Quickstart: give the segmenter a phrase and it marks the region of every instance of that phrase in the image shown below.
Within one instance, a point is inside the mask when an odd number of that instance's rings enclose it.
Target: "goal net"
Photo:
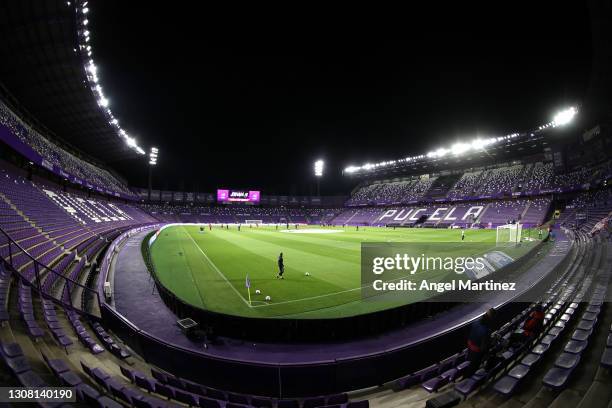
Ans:
[[[245,220],[245,224],[261,224],[264,222],[261,220]]]
[[[509,224],[505,225],[497,226],[496,243],[499,245],[517,244],[521,242],[522,226],[521,224]]]

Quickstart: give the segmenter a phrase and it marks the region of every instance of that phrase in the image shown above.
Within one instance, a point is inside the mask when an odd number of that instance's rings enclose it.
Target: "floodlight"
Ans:
[[[577,113],[577,111],[575,107],[571,107],[569,108],[564,110],[557,113],[554,117],[552,122],[553,126],[561,126],[566,124],[570,122]]]
[[[470,149],[470,145],[466,143],[455,143],[451,148],[451,152],[455,155],[460,155],[469,150]]]
[[[317,160],[314,164],[314,172],[316,177],[320,177],[323,175],[324,161],[322,160]]]

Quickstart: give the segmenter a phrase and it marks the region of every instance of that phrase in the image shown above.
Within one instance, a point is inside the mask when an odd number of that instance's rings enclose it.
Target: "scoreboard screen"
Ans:
[[[217,201],[221,203],[241,202],[257,204],[260,202],[260,191],[249,191],[239,190],[221,189],[217,189]]]

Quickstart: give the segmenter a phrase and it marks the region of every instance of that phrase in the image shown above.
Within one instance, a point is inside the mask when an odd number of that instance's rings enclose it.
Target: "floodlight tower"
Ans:
[[[320,196],[320,180],[323,175],[324,161],[320,159],[314,162],[314,174],[316,178],[317,184],[317,196]]]
[[[551,123],[553,127],[563,126],[571,122],[578,111],[575,107],[570,107],[566,109],[558,112],[554,117]]]
[[[149,154],[149,159],[148,180],[148,198],[149,202],[151,200],[152,184],[152,172],[153,166],[157,165],[157,161],[159,153],[159,149],[155,147],[151,147]]]

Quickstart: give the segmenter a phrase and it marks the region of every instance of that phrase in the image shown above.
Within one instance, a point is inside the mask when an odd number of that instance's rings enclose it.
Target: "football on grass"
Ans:
[[[270,301],[271,299],[271,298],[269,295],[265,297],[266,302],[267,301]]]
[[[260,294],[261,293],[259,289],[258,288],[255,292],[256,294]]]

